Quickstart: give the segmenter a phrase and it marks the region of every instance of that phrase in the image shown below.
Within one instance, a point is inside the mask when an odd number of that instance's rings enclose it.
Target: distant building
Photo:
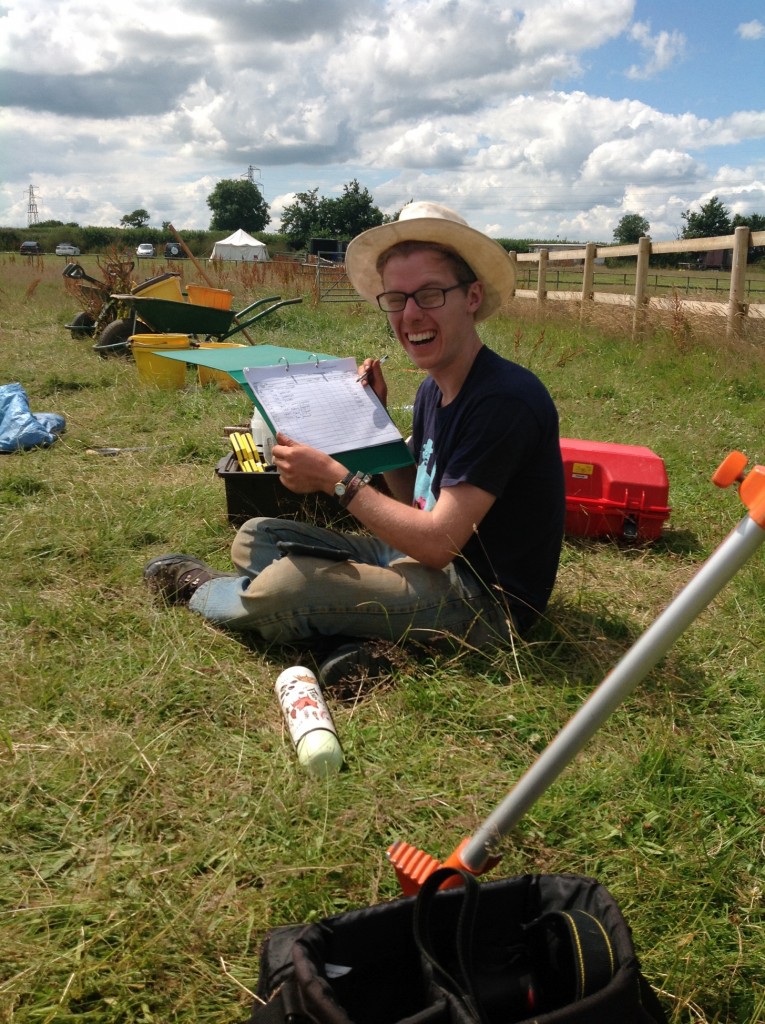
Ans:
[[[698,262],[699,269],[714,270],[721,270],[730,271],[732,264],[732,250],[728,249],[721,249],[704,252]]]

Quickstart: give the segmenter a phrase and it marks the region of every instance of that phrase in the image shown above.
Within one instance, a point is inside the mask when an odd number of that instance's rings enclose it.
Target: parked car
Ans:
[[[153,244],[149,243],[142,243],[137,246],[136,255],[139,257],[155,257],[155,248]]]
[[[165,245],[164,252],[164,257],[167,259],[179,259],[186,258],[186,253],[180,244],[176,242],[169,242]]]
[[[80,249],[71,243],[63,242],[56,245],[55,254],[58,256],[80,256]]]
[[[19,251],[20,255],[39,255],[43,253],[43,249],[39,242],[35,241],[24,241],[21,245]]]

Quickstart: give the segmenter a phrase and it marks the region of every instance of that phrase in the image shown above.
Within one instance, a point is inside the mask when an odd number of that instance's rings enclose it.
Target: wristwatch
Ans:
[[[334,493],[342,509],[346,508],[349,503],[353,499],[360,489],[368,484],[372,478],[370,474],[359,471],[355,473],[349,473],[340,481],[334,486]]]
[[[346,493],[349,484],[354,477],[354,472],[348,472],[343,479],[337,482],[334,486],[334,495],[341,504],[343,504],[343,499]]]

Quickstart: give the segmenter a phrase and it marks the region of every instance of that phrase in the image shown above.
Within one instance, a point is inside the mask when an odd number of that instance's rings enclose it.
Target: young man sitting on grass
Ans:
[[[415,397],[411,446],[416,464],[384,474],[388,495],[329,455],[280,434],[272,454],[283,484],[294,493],[324,492],[337,498],[367,531],[361,535],[283,519],[255,518],[242,525],[231,547],[236,575],[218,573],[190,555],[166,555],[150,560],[143,573],[148,584],[170,602],[184,604],[213,623],[228,629],[252,631],[268,642],[324,644],[337,637],[338,648],[319,669],[325,685],[374,665],[374,640],[426,643],[456,637],[476,647],[506,644],[513,633],[524,634],[545,608],[555,581],[562,541],[565,500],[557,411],[545,387],[534,374],[485,347],[475,325],[498,311],[514,285],[513,266],[501,245],[467,225],[454,211],[433,202],[406,205],[397,221],[363,232],[348,245],[345,268],[356,291],[385,312],[396,338],[415,366],[427,374]],[[385,406],[388,392],[379,359],[365,359],[366,382]],[[284,542],[328,550],[328,557],[279,548]]]

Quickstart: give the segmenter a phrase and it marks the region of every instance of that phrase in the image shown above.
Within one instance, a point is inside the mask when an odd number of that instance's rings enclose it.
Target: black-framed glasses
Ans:
[[[462,282],[446,288],[434,287],[425,287],[411,293],[400,291],[392,291],[384,292],[376,296],[380,309],[385,312],[398,312],[404,309],[409,298],[413,298],[417,306],[422,309],[432,309],[444,306],[446,294],[458,288],[467,286]]]

